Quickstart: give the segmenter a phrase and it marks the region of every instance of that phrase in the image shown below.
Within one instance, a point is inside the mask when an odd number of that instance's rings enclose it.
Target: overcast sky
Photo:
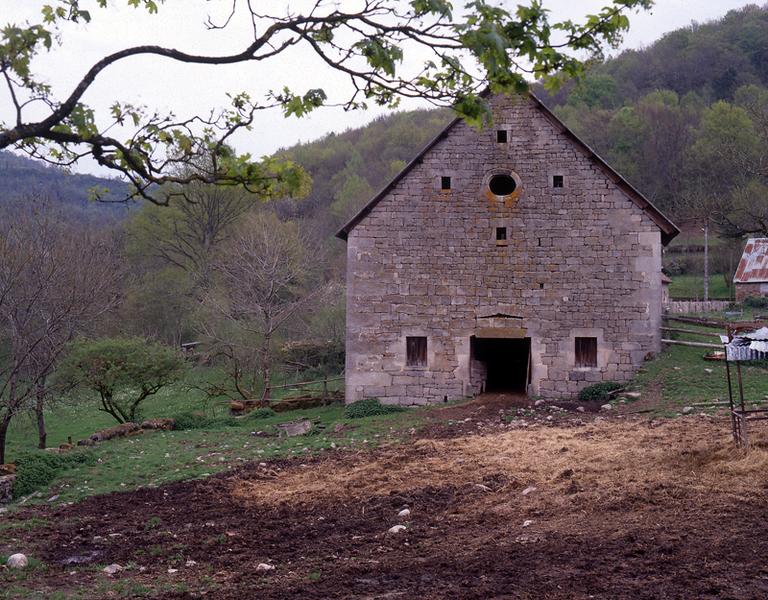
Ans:
[[[266,91],[287,85],[298,91],[320,86],[331,92],[346,85],[345,79],[322,66],[312,54],[305,51],[292,51],[276,59],[259,64],[210,67],[182,65],[168,60],[132,58],[104,71],[84,99],[89,105],[102,110],[118,99],[174,111],[178,117],[204,113],[227,104],[226,92],[248,91],[255,99],[263,98]],[[204,23],[210,12],[228,4],[219,0],[167,0],[157,15],[150,16],[141,11],[125,7],[125,0],[110,0],[113,10],[92,9],[93,21],[87,25],[68,26],[64,31],[63,46],[44,56],[37,62],[35,68],[62,96],[67,94],[93,62],[109,52],[144,43],[151,43],[193,52],[219,54],[243,48],[250,30],[245,23],[222,32],[206,30]],[[303,119],[284,119],[278,111],[261,113],[252,131],[238,136],[235,141],[238,150],[260,156],[291,145],[316,139],[326,133],[363,125],[383,110],[347,113],[335,108],[325,108]],[[631,31],[626,35],[623,48],[635,48],[650,44],[667,32],[690,24],[692,20],[703,22],[722,16],[729,10],[755,3],[742,0],[657,0],[654,10],[631,16]],[[569,18],[576,20],[606,4],[606,0],[544,0],[554,20]],[[29,19],[37,21],[41,2],[34,0],[0,0],[0,27],[10,22],[20,24]],[[9,97],[0,94],[0,119],[7,121],[10,115]],[[260,0],[271,8],[283,6],[276,0]],[[81,0],[81,6],[94,4],[93,0]],[[405,108],[417,107],[418,103],[408,103]],[[84,164],[79,170],[93,170]],[[519,2],[514,0],[507,3],[511,7]],[[294,0],[290,5],[295,6],[302,0]]]

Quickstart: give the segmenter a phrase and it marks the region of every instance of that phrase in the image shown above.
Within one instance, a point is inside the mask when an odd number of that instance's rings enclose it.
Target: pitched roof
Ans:
[[[751,283],[768,282],[768,238],[751,238],[747,242],[733,280],[736,283]]]
[[[535,105],[553,125],[579,148],[599,167],[603,170],[604,174],[628,196],[637,206],[643,210],[662,232],[662,241],[665,246],[680,232],[678,228],[642,194],[613,169],[583,141],[575,134],[533,93],[529,91],[528,95]],[[422,161],[423,157],[455,127],[463,119],[455,118],[424,147],[403,169],[352,218],[335,234],[338,238],[346,240],[350,231],[418,164]]]

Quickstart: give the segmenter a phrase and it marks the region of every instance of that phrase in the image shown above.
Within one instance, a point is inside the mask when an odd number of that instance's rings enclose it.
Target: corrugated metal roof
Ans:
[[[762,327],[755,331],[742,333],[733,337],[729,342],[727,336],[720,336],[725,343],[726,355],[728,361],[761,361],[768,360],[768,327]]]
[[[768,238],[751,238],[747,242],[742,256],[734,277],[734,283],[751,283],[768,282]]]

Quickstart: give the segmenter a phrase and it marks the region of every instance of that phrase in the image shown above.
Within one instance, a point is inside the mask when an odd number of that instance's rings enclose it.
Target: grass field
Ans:
[[[90,495],[147,486],[155,486],[172,481],[200,477],[236,467],[246,461],[272,458],[276,456],[309,455],[330,447],[376,447],[382,433],[389,432],[390,424],[402,421],[403,415],[397,414],[370,419],[356,419],[354,428],[335,433],[334,426],[345,421],[341,404],[326,407],[280,413],[259,420],[251,417],[233,418],[206,430],[148,431],[142,435],[108,441],[80,451],[91,453],[93,460],[62,472],[48,488],[29,502],[40,502],[55,494],[58,502],[76,501]],[[228,413],[227,401],[210,402],[201,391],[189,387],[214,374],[205,369],[199,369],[192,372],[186,380],[162,390],[145,401],[142,411],[143,418],[173,417],[183,413],[200,412],[212,417],[226,417]],[[47,412],[48,445],[53,448],[66,441],[69,436],[75,441],[86,438],[96,431],[117,424],[111,416],[97,410],[95,401],[81,401],[56,406]],[[22,418],[12,425],[8,442],[8,456],[11,462],[20,453],[34,452],[37,442],[37,433],[32,420]],[[315,433],[295,438],[277,438],[274,425],[304,417],[315,422]],[[341,381],[329,385],[330,390],[339,389]],[[251,435],[260,432],[267,435]]]
[[[235,468],[249,461],[291,456],[309,456],[331,448],[375,449],[383,441],[394,443],[403,438],[429,414],[429,409],[349,421],[345,419],[342,405],[280,413],[264,418],[227,418],[228,408],[225,401],[211,402],[193,385],[217,374],[206,369],[195,369],[185,381],[169,387],[146,401],[143,412],[145,418],[173,417],[183,413],[196,412],[225,419],[210,428],[180,431],[148,431],[142,435],[104,442],[79,452],[89,453],[89,461],[63,471],[29,503],[44,502],[57,495],[56,503],[76,501],[88,496],[144,486],[158,486],[172,481],[197,478]],[[630,402],[658,416],[675,416],[686,405],[727,399],[727,387],[724,363],[702,360],[707,349],[670,346],[658,357],[646,363],[630,387],[641,391],[641,400]],[[115,424],[110,416],[98,411],[93,401],[56,405],[47,415],[50,446],[57,446],[70,436],[75,440],[86,438],[95,431]],[[16,454],[33,451],[38,438],[32,420],[19,420],[11,428],[8,451],[11,462]],[[749,367],[744,369],[745,390],[749,401],[762,401],[768,397],[768,378],[763,370]],[[316,424],[313,434],[292,438],[276,437],[275,424],[302,418],[310,419]],[[718,339],[665,332],[665,337],[716,343]],[[680,324],[681,328],[716,334],[715,330]]]
[[[679,298],[696,298],[703,299],[704,293],[704,283],[703,276],[697,275],[681,275],[672,277],[672,282],[670,284],[670,296],[672,299]],[[718,273],[710,276],[710,280],[709,293],[710,299],[730,299],[732,291],[727,288],[723,275]]]

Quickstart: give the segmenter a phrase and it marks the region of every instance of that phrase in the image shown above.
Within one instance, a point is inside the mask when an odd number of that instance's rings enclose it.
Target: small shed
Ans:
[[[768,296],[768,238],[750,238],[746,245],[734,277],[735,295],[737,301],[741,301],[750,296]]]

